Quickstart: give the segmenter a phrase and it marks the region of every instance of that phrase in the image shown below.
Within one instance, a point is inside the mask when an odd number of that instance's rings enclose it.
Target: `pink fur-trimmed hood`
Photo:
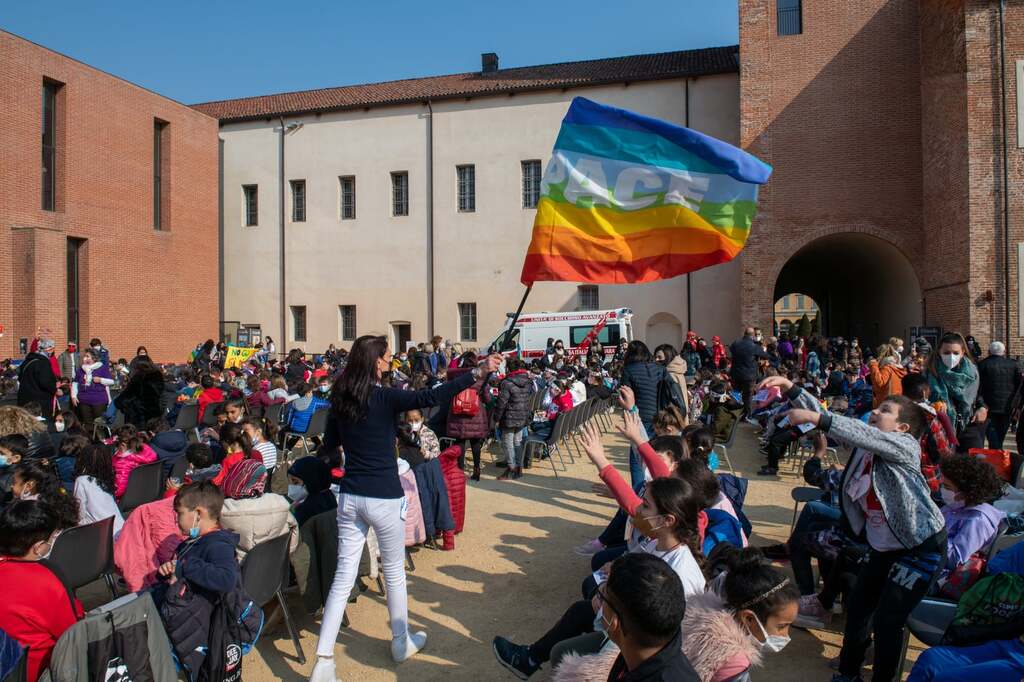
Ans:
[[[708,682],[727,662],[734,663],[741,657],[746,659],[752,667],[761,665],[762,657],[759,649],[743,626],[735,620],[732,613],[716,593],[711,591],[688,598],[682,629],[683,636],[682,649],[703,682]]]

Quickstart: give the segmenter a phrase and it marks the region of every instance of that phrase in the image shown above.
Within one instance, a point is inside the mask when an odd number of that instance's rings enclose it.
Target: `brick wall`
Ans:
[[[6,328],[0,342],[0,358],[17,354],[18,339],[48,328],[61,348],[66,339],[66,239],[82,239],[80,341],[99,336],[115,356],[132,356],[140,343],[159,361],[180,360],[196,342],[217,335],[218,309],[218,121],[178,103],[12,35],[0,31],[0,213],[0,323]],[[43,79],[64,83],[59,92],[57,129],[58,187],[56,211],[41,210],[40,148]],[[156,232],[153,225],[153,152],[154,118],[168,122],[164,147],[164,229]]]

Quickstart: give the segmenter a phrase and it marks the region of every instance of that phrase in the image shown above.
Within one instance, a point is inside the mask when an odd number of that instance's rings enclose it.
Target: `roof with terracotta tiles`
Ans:
[[[473,72],[276,94],[195,104],[195,109],[226,122],[251,120],[284,115],[304,114],[385,105],[532,91],[678,78],[739,72],[738,46],[729,46],[503,69],[487,73]]]

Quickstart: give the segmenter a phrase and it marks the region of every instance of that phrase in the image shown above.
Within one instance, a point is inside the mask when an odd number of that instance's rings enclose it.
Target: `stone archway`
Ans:
[[[865,233],[847,232],[820,237],[806,244],[782,264],[774,280],[774,301],[790,293],[802,293],[810,296],[821,306],[822,334],[831,336],[858,337],[866,344],[876,345],[892,335],[905,336],[908,327],[921,324],[922,314],[920,285],[913,267],[902,251],[887,240]]]
[[[652,352],[658,345],[669,344],[678,350],[682,346],[683,333],[682,324],[676,316],[669,313],[660,312],[651,316],[647,322],[645,337],[645,342]]]

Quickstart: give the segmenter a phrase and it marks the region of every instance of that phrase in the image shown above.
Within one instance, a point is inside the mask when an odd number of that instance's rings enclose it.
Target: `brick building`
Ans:
[[[218,123],[207,115],[16,36],[0,31],[0,326],[0,358],[20,355],[19,343],[46,329],[60,347],[67,339],[87,343],[91,337],[99,336],[115,356],[134,356],[136,345],[144,344],[157,361],[181,360],[195,341],[216,336],[218,313]]]
[[[1001,22],[998,0],[740,0],[741,143],[776,168],[771,180],[762,190],[758,218],[742,259],[741,315],[768,329],[774,301],[789,293],[809,294],[821,305],[825,332],[861,336],[873,342],[920,323],[972,333],[984,344],[991,339],[1010,340],[1012,353],[1024,352],[1019,260],[1024,248],[1024,134],[1019,134],[1023,106],[1017,92],[1024,77],[1024,1],[1008,0]],[[1004,34],[1005,61],[999,47]]]

